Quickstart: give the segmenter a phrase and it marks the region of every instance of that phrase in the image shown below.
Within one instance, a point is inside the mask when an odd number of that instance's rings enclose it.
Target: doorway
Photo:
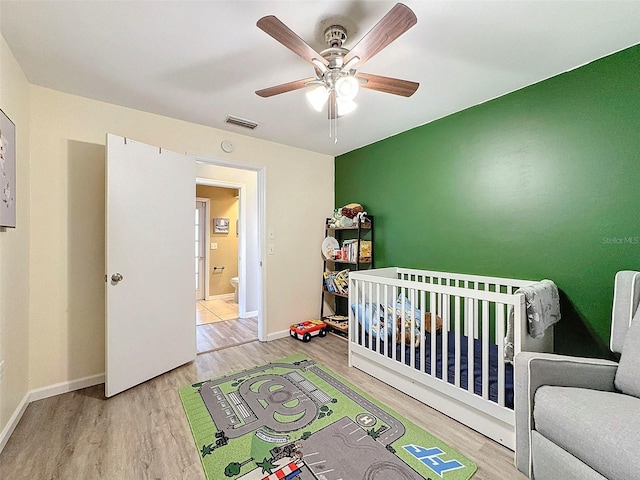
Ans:
[[[204,275],[209,281],[209,286],[205,288],[204,298],[197,303],[196,316],[209,321],[197,326],[197,341],[199,354],[261,339],[262,269],[260,259],[261,243],[259,236],[261,221],[259,172],[254,169],[214,166],[207,161],[205,165],[197,165],[196,195],[200,198],[209,197],[209,213],[205,216],[204,229],[208,237],[205,241],[205,263],[209,260]]]

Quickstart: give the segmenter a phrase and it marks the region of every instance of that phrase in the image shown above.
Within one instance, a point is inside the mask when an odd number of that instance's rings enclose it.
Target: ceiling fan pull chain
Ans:
[[[331,113],[333,112],[334,104],[330,99],[328,103],[329,123],[329,138],[333,138],[334,134],[334,121],[335,115]]]
[[[335,135],[334,144],[338,144],[338,116],[339,118],[338,111],[338,96],[336,93],[334,103],[335,116],[334,114],[335,120]]]

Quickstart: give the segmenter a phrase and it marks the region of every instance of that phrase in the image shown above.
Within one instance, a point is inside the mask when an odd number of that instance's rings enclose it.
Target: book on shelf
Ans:
[[[339,255],[343,261],[351,263],[358,263],[357,252],[358,239],[349,239],[344,241]],[[371,261],[371,241],[367,240],[360,240],[360,261]]]
[[[325,288],[328,292],[332,293],[336,293],[344,295],[348,295],[348,279],[349,271],[350,270],[346,269],[338,272],[336,271],[324,271],[324,282]]]

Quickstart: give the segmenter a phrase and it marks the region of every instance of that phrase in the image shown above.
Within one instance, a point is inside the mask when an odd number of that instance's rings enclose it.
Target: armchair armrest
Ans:
[[[574,357],[552,354],[529,352],[521,352],[516,356],[514,374],[515,386],[516,448],[516,468],[531,478],[531,457],[530,438],[533,425],[533,405],[535,392],[539,387],[544,385],[572,387],[606,391],[615,391],[614,380],[618,364],[612,361],[593,358]]]

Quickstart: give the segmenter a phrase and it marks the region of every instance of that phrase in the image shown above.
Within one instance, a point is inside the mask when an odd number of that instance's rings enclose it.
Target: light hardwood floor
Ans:
[[[25,479],[50,480],[100,479],[121,480],[156,479],[204,479],[199,457],[177,392],[179,387],[300,352],[327,366],[407,418],[457,449],[477,463],[479,468],[473,480],[526,479],[513,467],[513,452],[358,370],[347,368],[346,341],[331,335],[304,343],[289,337],[265,343],[254,342],[199,355],[195,361],[109,399],[104,399],[102,385],[34,402],[28,408],[0,457],[0,478],[15,480]]]
[[[212,300],[201,300],[196,302],[196,318],[197,352],[200,354],[240,344],[258,340],[257,331],[257,317],[238,318],[238,305],[231,300],[223,299],[216,299]]]
[[[200,354],[258,340],[257,331],[257,316],[244,319],[240,318],[196,326],[197,338],[197,348],[198,354]]]

